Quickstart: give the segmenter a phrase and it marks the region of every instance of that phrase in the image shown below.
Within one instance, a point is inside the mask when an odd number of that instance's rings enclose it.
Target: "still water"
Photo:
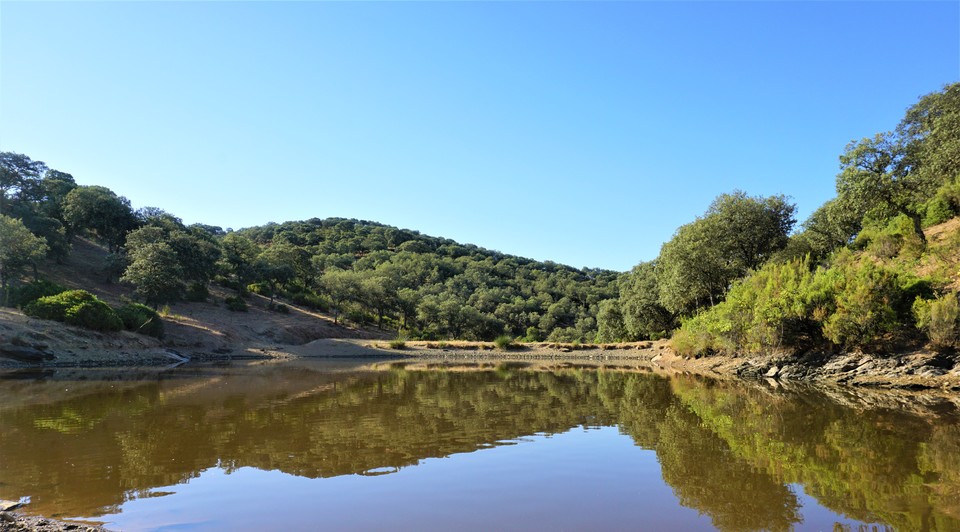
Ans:
[[[721,382],[686,376],[665,377],[636,371],[576,369],[544,371],[513,367],[416,370],[396,365],[369,366],[316,361],[132,371],[60,370],[0,373],[0,499],[29,498],[28,512],[100,523],[119,530],[531,530],[883,530],[960,530],[960,425],[955,398],[861,390],[828,389]]]

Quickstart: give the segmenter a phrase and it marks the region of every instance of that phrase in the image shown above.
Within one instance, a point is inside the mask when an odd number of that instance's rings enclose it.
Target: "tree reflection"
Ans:
[[[665,479],[681,503],[707,515],[723,530],[786,530],[801,522],[798,498],[789,485],[798,484],[834,512],[863,521],[884,522],[902,529],[960,529],[960,432],[953,417],[910,414],[868,405],[841,405],[820,392],[775,390],[683,377],[667,378],[643,373],[587,370],[537,371],[415,371],[401,370],[332,372],[276,367],[133,382],[66,382],[54,378],[8,386],[0,380],[0,497],[32,496],[31,511],[48,514],[93,516],[115,511],[125,500],[146,494],[153,488],[181,483],[217,465],[229,471],[248,466],[313,478],[394,470],[413,465],[424,459],[474,451],[534,433],[560,433],[577,426],[617,426],[641,447],[656,450]],[[63,394],[72,385],[79,392]]]

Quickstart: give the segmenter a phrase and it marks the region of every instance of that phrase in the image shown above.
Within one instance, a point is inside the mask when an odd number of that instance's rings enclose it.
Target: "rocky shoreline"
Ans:
[[[893,355],[882,355],[863,353],[832,354],[815,352],[799,355],[783,353],[743,356],[721,355],[695,358],[681,357],[670,348],[668,340],[627,344],[592,345],[522,344],[511,350],[495,350],[491,344],[457,342],[442,346],[434,342],[413,342],[400,349],[391,349],[385,344],[374,342],[355,342],[358,348],[381,351],[384,355],[423,360],[464,360],[515,361],[535,363],[559,363],[565,361],[587,366],[638,367],[666,373],[688,373],[720,378],[819,383],[863,387],[910,389],[934,389],[956,392],[960,391],[960,359],[924,349]]]
[[[47,532],[109,532],[101,526],[95,526],[78,523],[73,523],[37,516],[32,516],[14,512],[2,512],[0,515],[0,532],[30,531]]]
[[[107,529],[100,526],[81,523],[74,523],[25,514],[13,511],[24,506],[21,502],[0,500],[0,532],[28,531],[55,532],[71,531],[76,532],[107,532]]]
[[[576,344],[538,343],[516,344],[500,350],[492,342],[442,342],[410,341],[397,346],[383,340],[347,338],[325,338],[299,345],[243,345],[207,352],[192,350],[183,352],[160,346],[123,345],[123,339],[113,338],[110,346],[92,346],[88,349],[75,349],[65,354],[60,350],[45,350],[45,359],[35,361],[0,359],[0,369],[58,367],[96,368],[141,366],[174,367],[181,364],[256,359],[275,360],[322,358],[348,358],[435,360],[515,361],[537,363],[566,361],[587,366],[628,366],[669,373],[691,373],[720,378],[764,379],[886,388],[937,389],[955,392],[960,390],[960,358],[924,349],[904,353],[884,355],[867,353],[834,354],[813,352],[804,354],[774,353],[760,355],[683,357],[675,353],[666,340],[615,344]],[[34,346],[12,345],[17,348]]]

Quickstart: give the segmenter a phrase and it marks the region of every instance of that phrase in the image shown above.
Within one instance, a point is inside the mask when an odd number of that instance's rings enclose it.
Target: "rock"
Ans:
[[[30,346],[26,347],[10,345],[0,346],[0,357],[10,358],[16,360],[26,362],[41,362],[45,360],[52,360],[54,356]]]
[[[774,365],[770,367],[764,375],[765,377],[770,378],[776,377],[779,373],[780,372],[780,368],[779,367]]]
[[[16,509],[22,506],[22,503],[13,501],[4,500],[0,500],[0,512],[5,512]]]
[[[0,512],[0,520],[11,523],[17,522],[16,521],[15,517],[5,512]]]
[[[919,376],[926,377],[938,377],[944,375],[946,372],[940,368],[925,366],[918,370],[915,374]]]

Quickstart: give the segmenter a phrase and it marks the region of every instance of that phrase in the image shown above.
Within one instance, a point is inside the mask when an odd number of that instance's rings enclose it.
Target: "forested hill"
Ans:
[[[251,291],[277,299],[277,311],[285,311],[284,300],[332,314],[337,321],[376,325],[410,337],[435,338],[492,339],[503,334],[535,340],[592,341],[596,334],[596,315],[599,302],[617,296],[617,272],[594,269],[580,270],[550,262],[540,262],[372,222],[334,218],[281,223],[230,231],[204,224],[185,225],[175,216],[155,206],[134,210],[127,199],[102,186],[78,186],[71,174],[51,169],[23,154],[0,152],[0,241],[0,272],[2,279],[0,303],[26,308],[37,297],[55,294],[64,288],[27,280],[41,261],[70,262],[71,242],[81,234],[103,244],[110,252],[102,266],[103,276],[130,286],[133,297],[153,307],[178,300],[207,301],[211,281],[236,290],[236,296],[226,303],[231,309],[242,310],[244,296]],[[116,320],[96,318],[91,323],[93,328],[110,328]]]
[[[318,306],[346,311],[354,321],[370,319],[424,338],[449,337],[475,339],[490,339],[503,334],[535,340],[548,338],[555,341],[592,340],[596,332],[596,313],[599,302],[616,296],[617,272],[598,269],[578,269],[550,262],[540,262],[372,222],[332,218],[275,224],[243,229],[224,237],[224,250],[230,252],[246,239],[253,243],[260,251],[260,279],[252,288],[267,294],[277,289],[300,301],[315,301]]]

